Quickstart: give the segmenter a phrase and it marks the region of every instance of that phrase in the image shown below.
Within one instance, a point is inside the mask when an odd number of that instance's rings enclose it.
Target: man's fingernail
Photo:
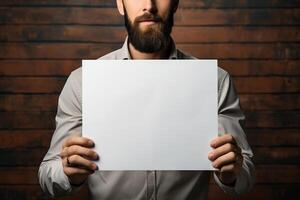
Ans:
[[[89,144],[92,146],[94,146],[94,142],[90,140],[89,139]]]
[[[97,170],[98,166],[95,164],[93,164],[93,169],[96,170]]]

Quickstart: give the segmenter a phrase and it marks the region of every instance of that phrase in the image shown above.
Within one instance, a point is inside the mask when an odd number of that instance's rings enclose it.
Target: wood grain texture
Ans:
[[[54,129],[30,129],[26,130],[22,129],[23,130],[0,130],[0,139],[1,143],[0,150],[26,149],[45,148],[49,148],[51,138],[54,132]],[[300,147],[300,139],[299,128],[284,128],[279,130],[275,130],[264,128],[258,128],[254,129],[246,129],[249,144],[253,147]]]
[[[241,106],[249,111],[287,111],[300,110],[300,95],[296,93],[294,94],[240,94],[240,100]],[[5,112],[14,111],[56,111],[58,102],[59,94],[2,94],[0,97],[0,111],[7,111]]]
[[[39,59],[31,60],[12,59],[8,60],[0,60],[0,76],[10,77],[11,76],[18,76],[43,77],[48,76],[52,77],[63,76],[68,76],[72,71],[81,66],[81,60],[77,59],[69,60],[62,59],[58,60],[53,59],[49,60]],[[218,62],[219,66],[229,72],[231,76],[245,77],[250,76],[295,76],[300,75],[300,60],[274,60],[270,59],[266,60],[257,60],[253,59],[247,60],[242,60],[236,59],[232,60],[228,59],[219,59]]]
[[[21,111],[19,112],[0,112],[0,118],[3,119],[0,123],[0,129],[51,129],[55,128],[55,122],[54,117],[55,119],[56,112],[52,111],[29,111],[27,112]],[[255,112],[249,111],[245,113],[247,120],[245,126],[247,128],[300,128],[299,119],[300,115],[300,111],[261,111]]]
[[[0,7],[0,24],[44,24],[74,24],[97,25],[123,25],[124,21],[123,17],[121,17],[116,8],[90,7],[52,7]],[[225,25],[229,26],[238,25],[258,25],[262,26],[277,25],[299,25],[300,17],[299,15],[300,9],[287,9],[275,8],[271,9],[267,8],[247,9],[219,9],[215,8],[195,9],[191,9],[179,8],[175,17],[175,24],[181,26],[217,25]]]
[[[300,160],[298,159],[300,155],[300,147],[298,146],[296,147],[252,147],[253,152],[255,156],[253,161],[258,165],[294,165],[296,166],[300,164]],[[46,153],[48,149],[46,148],[35,148],[31,149],[27,148],[25,149],[3,149],[0,151],[1,163],[0,167],[5,167],[28,166],[39,166],[40,162],[41,162],[43,157]]]
[[[252,148],[257,171],[256,176],[257,181],[252,191],[237,197],[227,195],[211,180],[209,188],[209,200],[215,199],[276,200],[295,199],[300,187],[299,161],[300,155],[300,37],[300,1],[290,0],[283,1],[279,0],[181,0],[179,9],[175,17],[175,25],[172,35],[178,47],[185,52],[202,59],[218,59],[218,65],[229,72],[240,96],[240,102],[247,119],[245,126],[248,140]],[[96,59],[120,47],[126,35],[123,17],[118,14],[115,0],[1,0],[0,5],[0,171],[0,199],[51,199],[42,192],[38,183],[37,173],[38,167],[49,146],[55,127],[55,119],[59,94],[71,72],[81,66],[81,59]],[[57,199],[86,199],[90,196],[86,185],[78,194]]]
[[[274,93],[298,93],[300,90],[300,79],[297,77],[266,76],[265,76],[261,77],[233,77],[232,81],[233,80],[236,86],[237,91],[241,94]],[[64,85],[67,77],[5,77],[0,80],[1,89],[0,87],[0,92],[5,93],[28,93],[26,94],[43,93],[47,94],[52,93],[60,93],[60,92]]]
[[[48,195],[47,195],[41,190],[40,185],[34,184],[36,185],[0,185],[0,189],[1,197],[2,198],[6,200],[14,200],[18,199],[27,200],[48,200],[53,199]],[[64,197],[58,197],[54,199],[62,200],[76,200],[89,199],[89,192],[87,186],[85,186],[81,189],[80,189],[76,195],[68,195]]]
[[[238,0],[227,0],[225,3],[223,0],[205,1],[184,0],[180,2],[180,7],[187,8],[270,8],[268,7],[275,8],[289,8],[300,7],[300,3],[297,1],[291,1],[269,0],[262,1],[258,0],[246,0],[242,1]],[[115,0],[88,0],[84,1],[80,0],[71,0],[73,1],[66,0],[38,0],[40,1],[33,0],[29,0],[25,1],[21,0],[3,0],[0,2],[0,6],[75,6],[94,7],[98,6],[99,7],[115,7],[116,5]]]
[[[0,52],[0,59],[96,59],[122,46],[122,44],[114,43],[80,43],[76,42],[64,43],[55,42],[51,43],[0,43],[1,47]],[[260,44],[248,43],[243,44],[237,43],[233,43],[225,44],[221,43],[203,44],[196,43],[194,44],[178,44],[177,47],[187,53],[201,59],[268,59],[300,59],[299,43],[261,43]]]
[[[1,25],[0,29],[5,29],[5,32],[0,32],[0,42],[75,42],[115,43],[122,43],[127,33],[124,27],[120,26],[105,26],[73,25]],[[256,26],[246,27],[206,26],[198,27],[177,26],[173,28],[172,37],[179,43],[217,43],[215,42],[224,43],[248,43],[255,42],[259,43],[274,42],[299,42],[300,40],[299,28],[297,26],[267,27]],[[186,31],[187,27],[189,29],[188,34]]]
[[[298,193],[299,188],[300,184],[276,184],[272,186],[272,184],[260,184],[255,186],[252,192],[249,192],[243,195],[239,198],[235,197],[225,194],[215,185],[211,184],[209,188],[209,199],[235,200],[238,199],[245,200],[262,199],[266,199],[279,200],[287,198],[288,199],[293,199]],[[50,197],[43,194],[41,190],[39,185],[0,185],[0,192],[3,198],[7,200],[23,199],[26,200],[37,200],[35,199],[43,200],[50,199]],[[88,199],[89,196],[87,186],[75,195],[64,197],[56,198],[62,200],[71,200]]]
[[[279,183],[292,184],[296,184],[294,183],[300,184],[300,180],[298,178],[300,174],[300,166],[288,165],[258,165],[256,173],[257,173],[257,178],[256,182],[259,184],[269,184],[273,183],[274,184]],[[37,167],[17,167],[13,169],[5,167],[0,167],[0,177],[1,175],[0,185],[5,185],[3,184],[12,185],[34,185],[39,184],[37,175],[38,169]],[[12,172],[16,178],[12,179],[11,176]],[[278,176],[273,176],[275,172]],[[214,180],[211,180],[211,183],[214,183]],[[101,173],[100,171],[96,173]]]

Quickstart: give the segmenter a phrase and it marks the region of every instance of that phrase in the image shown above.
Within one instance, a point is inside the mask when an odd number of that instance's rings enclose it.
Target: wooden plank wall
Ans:
[[[300,34],[299,30],[300,20],[300,0],[182,0],[177,15],[173,35],[180,48],[199,58],[212,58],[219,59],[219,65],[228,71],[233,77],[248,119],[246,124],[249,142],[253,148],[257,173],[257,181],[253,190],[239,198],[234,198],[226,195],[211,181],[209,199],[295,199],[300,187],[300,90]],[[41,192],[37,179],[37,169],[48,147],[55,124],[54,119],[57,107],[58,96],[68,75],[81,64],[81,59],[95,59],[119,47],[123,41],[126,33],[123,24],[123,18],[119,16],[115,6],[115,0],[0,0],[0,166],[0,199],[49,199]],[[62,199],[83,199],[88,196],[88,191],[85,187],[80,194]]]

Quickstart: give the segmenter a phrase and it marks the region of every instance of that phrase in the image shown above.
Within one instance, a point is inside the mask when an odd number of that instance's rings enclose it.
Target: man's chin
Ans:
[[[146,26],[141,26],[139,27],[139,31],[141,34],[145,34],[152,31],[152,27]]]
[[[150,28],[148,28],[144,30],[139,32],[140,37],[143,38],[149,38],[147,39],[151,38],[154,39],[152,38],[156,38],[163,35],[162,34],[162,33],[155,30],[156,29]]]

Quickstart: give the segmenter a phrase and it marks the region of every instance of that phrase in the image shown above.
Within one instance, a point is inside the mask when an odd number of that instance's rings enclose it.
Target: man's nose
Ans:
[[[155,1],[157,0],[145,0],[145,3],[143,11],[146,12],[152,13],[156,13],[157,11],[156,3]]]

